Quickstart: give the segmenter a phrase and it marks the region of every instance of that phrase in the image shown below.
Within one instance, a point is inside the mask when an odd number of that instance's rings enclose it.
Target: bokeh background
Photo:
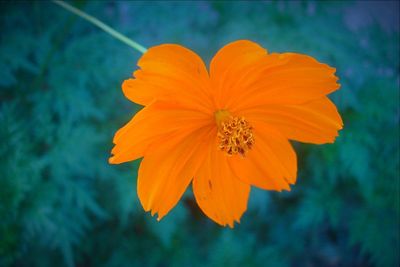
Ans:
[[[250,39],[275,52],[295,52],[308,54],[336,68],[342,88],[331,96],[343,117],[345,127],[336,143],[320,146],[294,143],[299,159],[298,181],[291,192],[278,193],[252,189],[248,210],[234,229],[220,227],[204,216],[197,206],[189,189],[176,208],[160,222],[142,210],[136,194],[137,169],[140,161],[118,165],[109,165],[107,161],[112,144],[113,134],[141,108],[125,99],[119,86],[135,69],[140,54],[80,18],[49,2],[41,1],[1,1],[0,9],[0,266],[278,266],[399,266],[399,260],[399,25],[399,5],[398,1],[338,2],[295,1],[225,2],[169,2],[73,1],[69,3],[91,14],[147,47],[163,43],[177,43],[193,49],[208,63],[214,53],[226,43],[239,39]]]

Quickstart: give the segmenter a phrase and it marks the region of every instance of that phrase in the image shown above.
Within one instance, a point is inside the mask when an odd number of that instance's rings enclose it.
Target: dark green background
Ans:
[[[399,266],[399,53],[398,2],[312,2],[125,2],[119,1],[99,2],[81,1],[72,3],[147,47],[163,43],[178,43],[194,50],[208,62],[215,52],[226,43],[239,39],[250,39],[275,52],[296,52],[308,54],[336,68],[342,88],[331,96],[343,117],[344,129],[335,143],[321,146],[294,143],[299,161],[298,181],[291,192],[278,193],[252,189],[247,211],[234,229],[222,228],[205,217],[198,208],[189,190],[174,210],[160,222],[142,210],[136,195],[136,174],[139,161],[120,165],[111,165],[107,163],[114,133],[140,108],[124,98],[119,85],[134,72],[140,54],[87,22],[48,2],[1,2],[0,7],[0,266],[312,266]]]

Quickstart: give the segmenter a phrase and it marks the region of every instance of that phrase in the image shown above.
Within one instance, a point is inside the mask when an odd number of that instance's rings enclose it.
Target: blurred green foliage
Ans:
[[[189,190],[176,208],[160,222],[143,211],[137,199],[135,187],[138,162],[114,166],[107,163],[113,135],[140,107],[125,100],[119,86],[135,69],[139,54],[77,17],[49,2],[0,2],[0,159],[0,266],[399,266],[399,35],[398,29],[386,29],[376,20],[354,28],[354,16],[370,11],[371,7],[349,2],[129,2],[72,2],[76,6],[94,15],[147,47],[162,43],[178,43],[196,50],[207,62],[222,45],[237,39],[251,39],[276,52],[290,51],[309,54],[324,62],[336,67],[342,88],[331,96],[343,116],[345,126],[335,144],[319,146],[295,144],[299,160],[299,178],[291,192],[278,193],[252,189],[248,210],[233,230],[219,227],[204,216],[197,207]]]

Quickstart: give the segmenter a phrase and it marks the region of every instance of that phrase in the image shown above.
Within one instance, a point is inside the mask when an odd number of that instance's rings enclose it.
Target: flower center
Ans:
[[[218,128],[219,149],[225,152],[229,155],[239,154],[243,156],[251,149],[254,143],[254,139],[251,125],[246,121],[244,117],[235,117],[231,115],[228,111],[224,110],[218,110],[215,114],[215,118]]]

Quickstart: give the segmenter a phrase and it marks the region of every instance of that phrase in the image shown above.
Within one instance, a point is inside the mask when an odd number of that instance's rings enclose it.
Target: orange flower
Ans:
[[[334,68],[319,62],[309,56],[293,53],[271,54],[254,42],[243,40],[227,44],[212,58],[209,73],[200,57],[190,50],[179,45],[165,44],[150,48],[139,60],[138,65],[141,69],[134,72],[134,78],[123,81],[122,90],[129,100],[144,106],[129,122],[116,133],[110,163],[118,164],[143,157],[138,173],[137,189],[139,198],[144,209],[161,219],[175,206],[188,186],[192,182],[194,195],[201,210],[210,218],[221,225],[233,227],[234,220],[238,222],[246,209],[251,185],[268,190],[290,190],[289,184],[296,183],[297,162],[295,153],[288,139],[317,144],[332,143],[343,125],[335,105],[325,96],[339,88]]]

